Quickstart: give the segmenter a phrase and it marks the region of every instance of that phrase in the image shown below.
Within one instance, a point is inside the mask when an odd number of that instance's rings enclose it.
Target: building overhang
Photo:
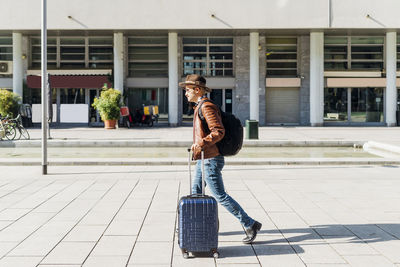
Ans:
[[[106,84],[108,88],[112,86],[109,80],[109,75],[50,75],[50,79],[49,83],[51,88],[102,88]],[[41,76],[33,75],[27,75],[27,84],[29,88],[41,88]]]

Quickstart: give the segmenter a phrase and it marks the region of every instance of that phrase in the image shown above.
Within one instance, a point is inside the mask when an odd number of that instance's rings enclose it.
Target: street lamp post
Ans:
[[[47,0],[42,0],[42,5],[41,28],[41,93],[42,115],[42,124],[41,122],[42,130],[42,174],[45,175],[47,174],[47,114]]]

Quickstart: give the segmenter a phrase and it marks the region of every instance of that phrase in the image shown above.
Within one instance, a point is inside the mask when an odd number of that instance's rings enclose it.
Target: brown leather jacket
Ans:
[[[218,156],[219,152],[216,143],[224,137],[225,133],[225,129],[222,123],[222,120],[219,108],[214,104],[210,102],[204,102],[201,106],[203,115],[207,123],[208,129],[205,124],[200,118],[198,109],[200,105],[204,100],[208,100],[208,98],[204,97],[195,108],[193,122],[193,143],[199,145],[193,152],[193,160],[201,159],[201,147],[204,151],[204,158],[212,158]]]

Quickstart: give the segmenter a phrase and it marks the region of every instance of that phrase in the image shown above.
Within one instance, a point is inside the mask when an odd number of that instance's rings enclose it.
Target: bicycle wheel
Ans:
[[[10,125],[6,125],[4,126],[5,130],[5,135],[8,140],[14,140],[16,136],[16,130],[14,126]]]
[[[20,133],[20,137],[22,136],[24,139],[29,140],[30,138],[29,132],[22,126],[21,126],[18,128]]]

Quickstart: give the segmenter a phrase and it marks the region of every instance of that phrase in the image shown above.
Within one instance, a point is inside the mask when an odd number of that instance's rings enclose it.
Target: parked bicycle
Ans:
[[[5,137],[9,140],[20,140],[22,136],[25,139],[29,141],[30,137],[29,133],[23,125],[21,115],[19,114],[16,118],[12,119],[9,119],[7,115],[5,118],[0,118],[2,129],[4,129],[4,135],[3,139]]]
[[[18,116],[14,119],[10,119],[9,121],[14,124],[15,127],[19,134],[19,135],[17,139],[18,140],[22,139],[21,138],[22,136],[25,140],[29,140],[30,138],[29,132],[26,129],[23,125],[22,120],[22,118],[20,114],[18,114]]]
[[[11,123],[8,122],[7,119],[0,118],[0,140],[2,140],[5,138],[8,140],[14,140],[16,136],[16,130],[15,126]]]

